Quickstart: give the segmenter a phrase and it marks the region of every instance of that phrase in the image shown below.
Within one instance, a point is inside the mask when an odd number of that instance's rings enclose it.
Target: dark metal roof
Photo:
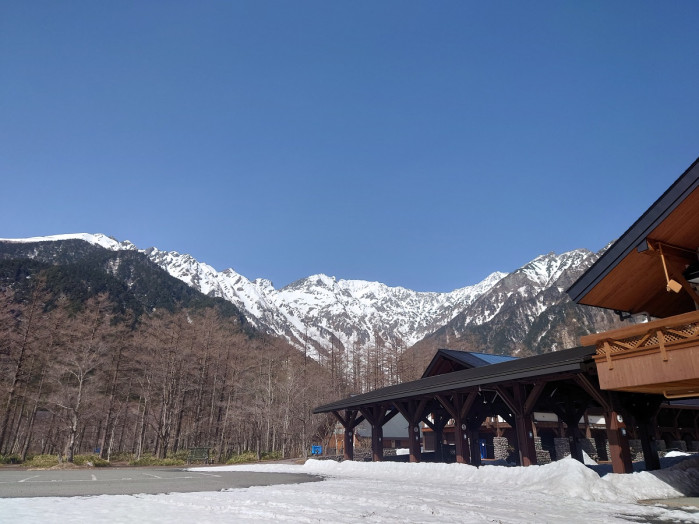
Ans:
[[[350,408],[386,403],[398,400],[426,396],[478,386],[486,386],[518,380],[533,379],[553,374],[582,372],[585,362],[589,362],[596,349],[591,346],[575,348],[473,368],[425,378],[379,389],[351,397],[315,408],[314,413],[323,413]]]
[[[697,159],[643,215],[614,243],[605,252],[567,291],[568,294],[574,302],[579,302],[622,260],[631,252],[641,245],[649,235],[680,203],[699,186],[699,159]]]
[[[453,350],[442,348],[437,351],[422,376],[422,379],[432,375],[441,362],[448,361],[457,364],[457,370],[466,369],[508,361],[516,359],[516,357],[503,355],[497,355],[475,352],[459,350]]]

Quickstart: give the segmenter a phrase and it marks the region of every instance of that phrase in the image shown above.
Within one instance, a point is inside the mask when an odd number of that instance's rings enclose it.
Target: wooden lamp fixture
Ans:
[[[662,249],[662,244],[658,242],[659,253],[661,258],[664,271],[667,283],[666,288],[668,292],[673,291],[671,292],[679,293],[683,288],[682,284],[670,278],[668,273],[667,266],[664,255]]]

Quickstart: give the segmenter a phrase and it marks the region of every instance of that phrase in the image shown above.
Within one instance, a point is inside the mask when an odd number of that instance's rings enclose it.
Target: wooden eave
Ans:
[[[646,241],[667,246],[665,256],[671,277],[680,275],[688,264],[697,261],[696,250],[699,245],[699,160],[697,160],[600,258],[596,263],[569,288],[568,293],[576,303],[632,313],[647,313],[654,317],[664,318],[694,310],[694,300],[684,289],[678,293],[668,292],[666,288],[667,283],[661,259],[657,250],[644,250]]]

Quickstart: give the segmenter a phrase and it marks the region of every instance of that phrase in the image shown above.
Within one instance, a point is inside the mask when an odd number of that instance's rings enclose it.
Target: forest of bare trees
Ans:
[[[226,318],[212,309],[153,312],[132,323],[128,318],[116,319],[108,296],[103,294],[87,300],[81,308],[41,292],[41,286],[34,286],[33,291],[20,298],[7,287],[0,296],[0,454],[13,454],[25,459],[29,453],[60,454],[70,461],[75,453],[99,453],[104,459],[118,453],[129,453],[136,457],[149,452],[161,458],[185,448],[205,446],[211,448],[219,461],[234,453],[276,451],[285,456],[301,456],[327,430],[328,418],[311,415],[315,405],[338,394],[333,387],[331,373],[279,339],[243,333],[235,318]]]
[[[0,455],[12,455],[23,461],[31,454],[55,454],[71,461],[75,454],[96,453],[105,459],[124,454],[137,458],[147,454],[162,458],[193,447],[208,447],[214,460],[222,462],[232,455],[254,450],[258,455],[272,451],[285,457],[306,455],[312,444],[322,442],[336,422],[326,415],[312,415],[315,406],[355,393],[399,382],[409,371],[399,358],[404,348],[397,343],[387,343],[377,337],[373,344],[344,349],[330,340],[330,349],[319,363],[278,338],[243,331],[238,318],[223,315],[214,308],[152,311],[135,319],[127,314],[117,314],[108,293],[97,294],[78,305],[37,283],[30,288],[3,287],[0,292]]]

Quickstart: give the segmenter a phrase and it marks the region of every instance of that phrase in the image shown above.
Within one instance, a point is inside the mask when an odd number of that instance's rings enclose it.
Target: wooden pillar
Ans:
[[[457,463],[470,463],[470,456],[468,442],[468,435],[466,431],[466,425],[461,419],[457,420],[455,419],[455,458]]]
[[[626,429],[620,414],[618,411],[612,410],[605,413],[605,418],[610,451],[610,457],[614,473],[629,473],[633,472],[630,450]]]
[[[401,401],[395,401],[394,404],[396,408],[405,418],[409,424],[408,428],[409,432],[408,438],[409,442],[410,462],[420,462],[421,458],[421,441],[419,427],[419,423],[424,417],[428,399],[410,399]]]
[[[409,458],[410,462],[420,463],[421,459],[421,440],[420,436],[419,423],[410,422],[408,427],[409,431]]]
[[[372,460],[377,462],[383,460],[383,425],[391,419],[397,412],[395,409],[387,409],[381,405],[365,406],[360,408],[363,416],[371,425],[372,431]]]
[[[650,421],[645,421],[641,419],[638,419],[638,431],[642,446],[645,465],[647,471],[659,470],[661,467],[658,453],[653,435],[654,430]]]
[[[422,421],[433,431],[435,451],[435,462],[444,462],[444,454],[443,437],[444,429],[450,418],[448,411],[435,407],[434,411],[432,411],[433,420],[431,420],[427,417],[423,417]]]
[[[353,428],[349,427],[344,427],[344,440],[343,459],[351,461],[354,457],[353,450],[353,432]]]
[[[526,391],[523,384],[516,384],[514,388],[514,401],[517,407],[515,418],[516,432],[521,466],[537,465],[537,458],[534,437],[534,430],[531,410],[529,412],[525,409]]]
[[[434,430],[435,450],[435,458],[436,462],[445,462],[444,449],[444,444],[443,442],[444,438],[443,431],[444,426],[436,425]]]
[[[524,466],[537,465],[537,460],[533,429],[533,424],[531,416],[518,416],[516,419],[516,430],[520,459],[520,464]]]
[[[354,454],[353,452],[354,448],[354,428],[364,420],[364,416],[358,416],[358,411],[355,409],[347,409],[344,416],[337,411],[332,412],[334,415],[344,428],[344,434],[343,443],[344,447],[343,452],[343,460],[353,460]]]
[[[372,425],[372,461],[379,462],[383,460],[383,425]]]
[[[439,402],[453,418],[454,422],[455,448],[455,459],[457,463],[472,463],[472,454],[470,453],[469,446],[466,420],[469,412],[472,407],[477,396],[477,390],[473,390],[465,394],[461,392],[454,392],[449,395],[443,394],[436,397]]]
[[[630,414],[637,429],[637,435],[641,442],[646,470],[649,471],[660,469],[660,461],[655,443],[657,431],[657,415],[664,400],[660,395],[632,394],[617,394],[616,400],[623,402],[624,412]]]
[[[482,421],[480,421],[475,428],[468,424],[466,425],[469,426],[468,430],[470,457],[470,464],[474,466],[479,467],[482,465],[482,461],[481,457],[479,437],[479,429]]]
[[[574,414],[563,419],[563,420],[566,425],[566,433],[569,443],[571,457],[582,463],[584,463],[583,451],[579,441],[582,436],[582,433],[579,428],[580,417],[578,413]]]
[[[545,383],[541,382],[536,384],[528,395],[524,384],[516,383],[512,385],[512,396],[504,386],[496,387],[499,396],[511,411],[514,416],[515,431],[520,461],[520,465],[525,466],[536,465],[537,461],[532,414],[534,406],[544,388]]]

